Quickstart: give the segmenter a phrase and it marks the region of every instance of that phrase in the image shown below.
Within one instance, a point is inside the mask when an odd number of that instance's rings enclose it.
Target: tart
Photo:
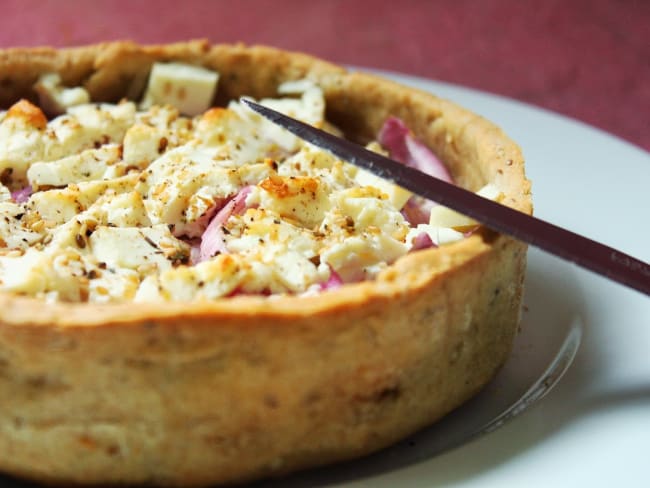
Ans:
[[[229,289],[214,296],[168,295],[125,300],[91,300],[88,294],[31,294],[6,288],[0,295],[0,414],[0,471],[43,482],[198,486],[249,481],[361,456],[382,448],[438,420],[478,392],[492,378],[508,357],[519,322],[526,257],[526,245],[478,226],[455,243],[406,252],[374,269],[370,277],[348,276],[340,286],[298,289]],[[70,101],[116,104],[123,99],[141,101],[144,107],[155,103],[154,69],[163,69],[155,76],[165,80],[165,65],[176,63],[218,74],[218,89],[203,97],[212,108],[203,118],[245,95],[259,99],[278,97],[278,87],[297,82],[318,87],[323,96],[327,125],[362,145],[374,140],[385,122],[395,116],[442,161],[457,184],[475,191],[488,184],[498,188],[500,202],[524,212],[532,213],[530,190],[520,149],[492,123],[448,101],[371,75],[350,72],[310,56],[264,47],[213,45],[199,41],[161,46],[143,46],[122,42],[66,49],[11,49],[0,52],[0,110],[16,109],[35,124],[48,124],[35,104],[52,113]],[[211,261],[221,256],[217,244],[193,259],[182,245],[176,251],[178,269],[190,269],[192,259]],[[7,181],[15,187],[29,170],[36,182],[37,164],[17,171]],[[184,109],[192,115],[205,101],[194,99]],[[205,94],[206,77],[195,78],[197,93]],[[277,189],[277,180],[268,177],[265,190]],[[44,178],[42,191],[58,186]]]

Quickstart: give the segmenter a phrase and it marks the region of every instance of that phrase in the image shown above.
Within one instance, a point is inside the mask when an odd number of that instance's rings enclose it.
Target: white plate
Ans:
[[[381,453],[338,466],[310,471],[266,486],[428,487],[433,486],[494,487],[517,486],[647,486],[650,445],[650,299],[533,249],[529,252],[526,305],[521,332],[511,359],[495,381],[480,396],[437,425]],[[601,241],[647,261],[650,257],[650,196],[650,155],[605,133],[567,118],[507,99],[451,85],[395,74],[381,73],[397,80],[452,100],[497,123],[522,146],[527,162],[527,173],[533,184],[536,215]],[[502,427],[445,452],[440,451],[464,439],[512,405],[531,387],[533,399],[556,381],[571,358],[581,331],[584,338],[573,364],[553,391]],[[28,485],[0,478],[1,488]],[[550,375],[544,375],[549,365],[554,365]]]

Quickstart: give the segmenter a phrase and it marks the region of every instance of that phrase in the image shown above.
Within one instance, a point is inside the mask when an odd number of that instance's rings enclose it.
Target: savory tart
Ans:
[[[352,166],[288,134],[245,109],[239,97],[247,96],[524,212],[533,212],[520,149],[494,125],[446,100],[369,75],[354,73],[305,55],[268,48],[198,42],[146,47],[120,42],[68,49],[9,49],[0,53],[0,398],[0,471],[53,483],[117,483],[188,486],[248,481],[363,455],[386,446],[439,419],[480,390],[506,361],[519,320],[527,246]]]

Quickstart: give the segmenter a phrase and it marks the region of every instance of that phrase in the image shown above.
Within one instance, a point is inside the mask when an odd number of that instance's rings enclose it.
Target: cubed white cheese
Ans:
[[[47,160],[58,159],[63,156],[76,153],[83,149],[111,143],[121,143],[128,128],[133,125],[135,117],[135,104],[131,102],[123,102],[116,104],[86,104],[72,107],[68,110],[68,114],[56,118],[50,122],[50,127],[56,136],[55,146],[50,151],[52,156]]]
[[[246,165],[264,161],[267,157],[274,157],[278,151],[277,144],[262,136],[261,131],[263,122],[260,117],[256,118],[247,109],[243,108],[236,102],[231,102],[228,108],[215,107],[204,113],[198,120],[194,136],[199,147],[208,149],[214,158],[220,160],[223,165],[229,165],[235,167],[242,167]]]
[[[432,208],[430,215],[430,225],[434,227],[451,228],[462,232],[469,230],[479,224],[475,220],[446,207],[439,205]],[[497,187],[492,184],[488,184],[475,193],[482,197],[498,202],[502,200],[503,194]]]
[[[140,302],[152,302],[166,300],[190,301],[200,299],[212,299],[227,295],[235,291],[242,282],[247,272],[247,267],[244,261],[234,255],[222,254],[208,261],[203,262],[191,267],[185,266],[169,269],[158,276],[148,276],[142,282],[133,301]]]
[[[371,186],[378,189],[387,195],[392,204],[398,209],[401,209],[412,195],[412,193],[398,185],[395,184],[388,180],[381,178],[366,170],[359,168],[355,176],[355,181],[362,186]]]
[[[87,291],[86,282],[82,279],[85,274],[85,268],[81,257],[73,251],[65,251],[55,254],[46,254],[30,248],[23,255],[16,257],[0,256],[0,273],[3,277],[0,281],[0,289],[7,292],[20,293],[35,296],[46,294],[52,299],[67,301],[79,301],[84,300]]]
[[[47,287],[47,271],[51,264],[51,258],[34,249],[28,249],[22,256],[14,257],[0,256],[0,268],[2,275],[0,286],[3,291],[31,294],[35,294],[44,291]]]
[[[25,214],[25,210],[22,206],[9,201],[0,202],[0,242],[0,246],[9,250],[16,249],[25,249],[43,239],[44,235],[33,231],[25,227],[21,218]]]
[[[154,63],[150,75],[147,88],[141,106],[147,108],[155,104],[160,105],[171,105],[178,108],[180,112],[186,115],[195,116],[207,110],[211,105],[217,86],[219,75],[215,72],[201,67],[180,63]]]
[[[107,175],[116,172],[112,169],[121,161],[122,152],[120,146],[116,144],[111,144],[95,149],[88,149],[76,154],[54,161],[33,163],[27,171],[27,178],[34,189],[44,186],[51,186],[58,187],[79,182],[104,179]]]
[[[406,239],[407,243],[412,243],[414,239],[422,233],[426,233],[429,237],[434,245],[438,246],[458,241],[464,239],[464,234],[451,228],[439,227],[433,226],[429,224],[420,224],[415,228],[411,229],[408,234]]]
[[[37,93],[39,97],[39,105],[48,113],[54,115],[65,113],[68,108],[77,105],[88,103],[90,102],[90,97],[87,91],[81,87],[76,87],[68,88],[62,85],[61,76],[57,73],[49,73],[41,76],[33,88]]]
[[[333,203],[333,207],[345,218],[345,228],[357,233],[374,228],[396,239],[403,239],[408,231],[408,224],[402,215],[383,194],[382,192],[372,187],[365,187],[361,188],[352,188],[338,191],[330,197]],[[334,225],[340,225],[340,217],[336,214],[325,217],[320,229],[325,232],[323,225],[329,223],[330,227]]]
[[[174,260],[189,255],[189,246],[174,238],[165,224],[146,228],[138,228],[130,227],[126,228],[98,226],[89,238],[90,249],[97,261],[105,263],[108,268],[126,268],[135,270],[142,274],[161,271],[171,268]]]
[[[26,171],[32,162],[44,159],[46,152],[46,142],[44,129],[47,125],[47,120],[41,110],[25,100],[21,100],[10,108],[0,125],[0,173],[7,174],[10,180],[18,184],[26,184]]]
[[[318,254],[318,241],[314,233],[298,225],[293,224],[281,218],[277,212],[258,208],[250,208],[244,214],[231,217],[227,226],[228,232],[225,236],[226,246],[231,252],[245,254],[253,259],[257,258],[268,261],[272,261],[278,256],[289,251],[306,259],[312,258]]]
[[[249,204],[258,204],[264,208],[270,208],[280,216],[298,221],[307,228],[316,228],[322,220],[325,212],[330,208],[329,190],[323,182],[318,179],[309,177],[289,177],[273,176],[262,181],[253,191],[249,199]]]
[[[159,283],[159,279],[158,275],[149,275],[144,278],[140,284],[133,299],[133,301],[137,303],[148,302],[154,302],[163,301],[167,298],[162,296],[162,288]]]
[[[85,213],[93,217],[102,225],[121,227],[147,227],[151,225],[141,194],[136,191],[132,191],[119,194],[110,194],[102,197],[95,202]]]
[[[132,270],[121,268],[116,269],[94,269],[91,275],[89,273],[88,294],[88,299],[90,302],[103,303],[122,301],[128,301],[134,299],[140,285],[140,279],[138,273]]]
[[[298,253],[289,251],[278,255],[273,261],[273,265],[276,270],[276,278],[282,285],[282,287],[292,292],[298,292],[304,290],[311,284],[320,280],[321,278],[319,270],[315,264]]]
[[[153,161],[166,151],[168,142],[165,136],[166,131],[157,128],[142,124],[138,124],[133,126],[126,132],[123,145],[123,160],[126,165],[140,169],[144,169]]]
[[[307,176],[316,177],[327,184],[333,190],[331,191],[347,188],[354,185],[354,177],[357,171],[356,167],[348,163],[344,162],[327,152],[308,144],[300,148],[297,153],[287,158],[279,165],[278,170],[279,175],[288,177],[293,176]]]
[[[320,257],[322,263],[326,263],[340,275],[344,281],[357,281],[370,278],[381,269],[379,265],[393,262],[408,251],[408,246],[401,242],[383,234],[365,234],[351,236],[325,247],[322,251]]]

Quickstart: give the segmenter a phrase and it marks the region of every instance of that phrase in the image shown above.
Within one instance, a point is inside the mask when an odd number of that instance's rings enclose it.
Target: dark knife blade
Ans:
[[[650,265],[630,255],[555,225],[515,210],[433,177],[415,169],[368,150],[353,142],[340,138],[247,99],[242,99],[251,109],[306,141],[326,150],[343,160],[365,169],[414,193],[448,207],[472,218],[492,229],[537,247],[650,296]]]

